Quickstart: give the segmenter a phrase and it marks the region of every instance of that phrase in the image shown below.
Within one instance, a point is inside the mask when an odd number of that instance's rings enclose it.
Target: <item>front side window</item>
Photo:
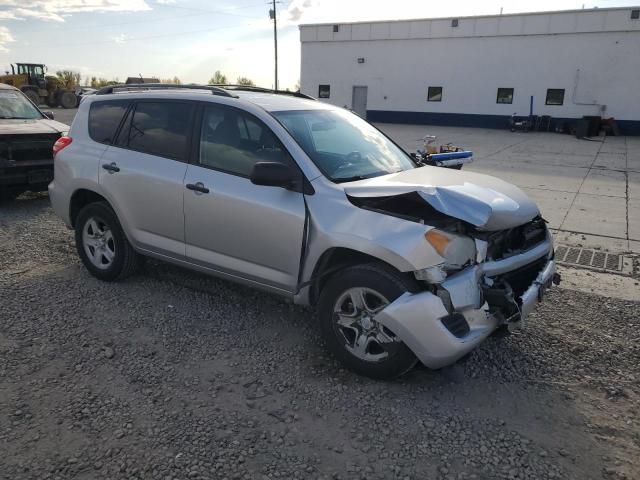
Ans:
[[[110,101],[106,102],[95,102],[91,105],[89,113],[89,135],[96,142],[108,144],[112,144],[114,140],[114,136],[121,121],[128,107],[128,102],[124,101]]]
[[[124,145],[131,149],[152,155],[162,156],[178,160],[186,159],[188,141],[189,137],[191,115],[193,108],[191,104],[174,102],[140,102],[136,106],[128,128],[124,133]]]
[[[427,100],[430,102],[441,102],[442,100],[443,92],[443,88],[441,87],[428,87],[428,96]]]
[[[284,148],[271,130],[258,119],[250,115],[235,109],[221,106],[209,106],[205,109],[201,131],[200,144],[199,163],[203,166],[245,177],[249,177],[254,166],[258,161],[287,163],[292,166],[293,162]]]
[[[308,111],[290,111],[274,112],[273,114],[284,126],[300,146],[327,178],[336,183],[359,180],[407,170],[416,167],[410,157],[374,127],[359,117],[345,110],[310,110]]]
[[[512,88],[498,88],[497,95],[497,104],[513,104],[514,89]]]
[[[565,90],[563,89],[548,89],[547,91],[545,105],[563,105]]]
[[[318,96],[320,98],[330,98],[330,85],[319,85],[319,89]]]
[[[0,119],[43,119],[42,115],[22,93],[14,90],[4,90],[0,90]]]

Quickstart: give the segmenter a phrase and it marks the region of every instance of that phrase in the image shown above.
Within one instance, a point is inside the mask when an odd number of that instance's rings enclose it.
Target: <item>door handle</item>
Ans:
[[[113,162],[109,164],[104,164],[103,163],[102,168],[106,170],[111,174],[115,173],[120,171],[119,167],[117,166],[115,162]]]
[[[186,188],[193,191],[201,193],[209,193],[209,189],[205,187],[203,183],[202,182],[198,182],[194,184],[186,184]]]

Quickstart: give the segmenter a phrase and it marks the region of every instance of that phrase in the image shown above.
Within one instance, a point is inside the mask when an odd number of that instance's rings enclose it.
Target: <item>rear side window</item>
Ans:
[[[89,134],[92,140],[100,143],[113,144],[115,135],[118,127],[128,107],[128,102],[124,101],[111,101],[109,102],[95,102],[91,105],[89,113]]]
[[[148,154],[166,157],[178,160],[186,160],[187,148],[189,140],[190,124],[193,108],[192,104],[175,102],[140,102],[136,106],[131,119],[120,136],[119,144],[127,148]]]

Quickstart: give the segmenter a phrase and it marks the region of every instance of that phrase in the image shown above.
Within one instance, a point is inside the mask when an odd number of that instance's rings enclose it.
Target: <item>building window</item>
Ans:
[[[335,33],[339,32],[339,25],[333,25],[333,32]]]
[[[640,9],[634,9],[630,11],[632,12],[631,13],[630,18],[633,19],[640,19]]]
[[[565,90],[563,89],[548,89],[547,91],[545,105],[563,105]]]
[[[441,87],[428,87],[428,96],[427,101],[432,102],[441,102],[442,100],[442,94],[443,88]]]
[[[498,88],[497,93],[497,104],[512,104],[513,102],[514,88]]]
[[[459,23],[459,20],[457,19],[452,19],[451,24],[452,27],[458,27]]]
[[[319,85],[318,96],[320,98],[330,98],[330,85]]]

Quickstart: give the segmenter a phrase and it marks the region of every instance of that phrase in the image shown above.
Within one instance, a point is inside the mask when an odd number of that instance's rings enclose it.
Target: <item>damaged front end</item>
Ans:
[[[496,204],[489,194],[474,186],[472,201],[464,203],[464,198],[470,190],[429,196],[417,191],[379,197],[348,197],[358,207],[420,223],[427,227],[425,239],[441,257],[442,261],[414,272],[415,277],[425,288],[421,292],[404,294],[378,314],[376,320],[391,330],[406,343],[421,361],[430,368],[438,368],[452,363],[473,349],[502,324],[512,327],[521,326],[551,285],[560,281],[555,266],[552,237],[543,219],[527,205],[525,215],[530,215],[527,221],[520,220],[522,212],[512,199],[504,198]],[[509,213],[505,216],[492,207],[491,202]],[[489,208],[472,211],[482,204]],[[456,197],[458,204],[447,201]]]

